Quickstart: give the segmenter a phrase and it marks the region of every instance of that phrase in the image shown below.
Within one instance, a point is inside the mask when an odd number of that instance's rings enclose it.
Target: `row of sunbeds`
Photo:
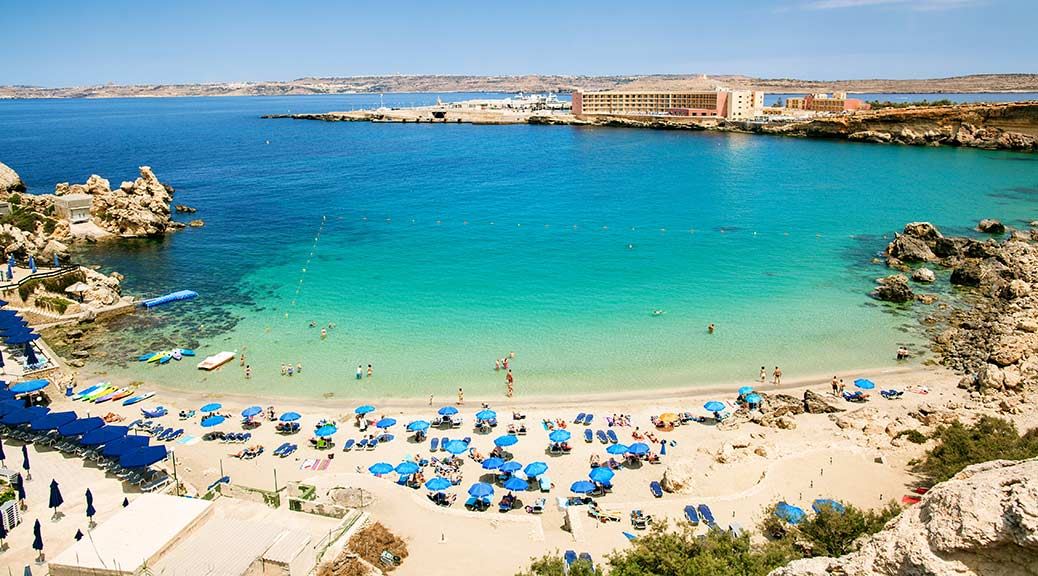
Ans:
[[[383,444],[392,441],[395,437],[391,434],[383,434],[372,439],[363,438],[358,441],[351,438],[346,440],[343,445],[343,452],[347,452],[354,449],[359,450],[371,450],[376,448],[379,444]]]

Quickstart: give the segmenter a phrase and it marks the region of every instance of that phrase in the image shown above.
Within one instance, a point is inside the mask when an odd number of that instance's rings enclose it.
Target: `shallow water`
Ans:
[[[514,350],[513,368],[519,394],[666,387],[755,380],[760,365],[781,365],[787,378],[890,364],[897,343],[918,344],[913,315],[869,300],[872,279],[887,272],[869,261],[906,221],[926,219],[958,234],[986,216],[1019,225],[1037,216],[1038,166],[1034,156],[972,150],[899,147],[747,135],[545,126],[412,125],[261,120],[261,113],[322,111],[373,105],[378,95],[321,97],[28,101],[0,102],[0,159],[17,169],[34,192],[49,192],[57,181],[81,182],[95,172],[118,184],[144,163],[178,190],[173,201],[197,207],[206,227],[81,253],[79,258],[126,274],[125,290],[148,297],[179,289],[196,289],[202,297],[118,322],[103,362],[111,373],[183,387],[308,395],[443,395],[463,385],[470,394],[503,393],[504,375],[493,371],[494,359]],[[244,348],[255,377],[247,382],[235,364],[210,375],[195,370],[193,361],[159,367],[131,361],[140,353],[173,346],[196,347],[201,355]],[[436,95],[386,95],[387,106],[433,102]],[[285,362],[304,364],[302,375],[281,377],[278,367]],[[373,363],[376,376],[356,381],[353,370]],[[320,326],[337,325],[322,340]]]

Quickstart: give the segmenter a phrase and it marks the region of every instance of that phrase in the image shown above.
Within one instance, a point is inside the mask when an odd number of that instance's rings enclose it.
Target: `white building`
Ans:
[[[54,203],[55,211],[59,217],[68,220],[74,224],[88,222],[90,221],[90,212],[92,204],[92,196],[85,194],[68,194],[70,195],[56,196]]]

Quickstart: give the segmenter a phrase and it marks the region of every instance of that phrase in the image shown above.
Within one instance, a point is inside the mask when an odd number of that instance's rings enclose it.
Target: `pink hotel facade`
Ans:
[[[691,91],[638,91],[599,91],[593,92],[573,91],[572,96],[572,113],[578,116],[589,115],[655,116],[662,115],[692,117],[704,117],[734,119],[750,119],[759,114],[763,106],[764,92],[738,90],[697,92]]]

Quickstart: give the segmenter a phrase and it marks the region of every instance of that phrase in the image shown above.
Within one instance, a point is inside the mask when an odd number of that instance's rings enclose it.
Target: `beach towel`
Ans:
[[[177,441],[178,444],[187,446],[195,444],[201,440],[195,436],[185,436]]]
[[[303,470],[311,470],[313,465],[317,462],[313,459],[307,459],[300,465],[300,469]]]
[[[328,468],[330,464],[330,459],[324,459],[319,461],[313,469],[317,471],[322,471]]]

